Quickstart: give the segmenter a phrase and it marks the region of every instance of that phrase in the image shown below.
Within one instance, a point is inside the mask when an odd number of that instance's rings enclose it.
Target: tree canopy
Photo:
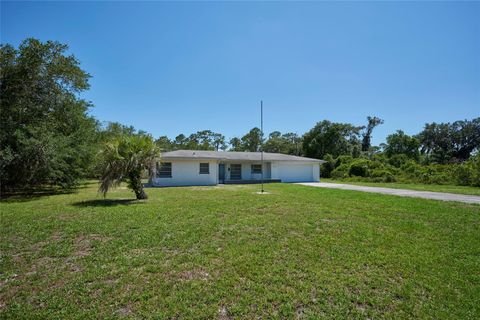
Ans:
[[[465,161],[476,151],[480,150],[480,118],[476,118],[471,120],[462,120],[451,123],[426,123],[424,129],[416,136],[420,142],[422,154],[425,154],[432,162],[445,163],[451,161]]]
[[[359,135],[362,128],[346,123],[335,123],[325,120],[316,124],[315,127],[306,133],[303,138],[303,152],[305,156],[322,159],[327,153],[335,157],[342,155],[350,155],[359,150],[360,146]]]
[[[417,139],[406,134],[401,130],[399,130],[395,133],[387,136],[386,141],[387,141],[384,147],[386,155],[389,157],[396,155],[405,155],[410,158],[417,159],[418,161],[419,155],[419,151],[420,143]]]
[[[225,136],[219,133],[214,132],[210,130],[202,130],[195,133],[190,134],[188,137],[183,134],[179,134],[175,139],[171,140],[166,136],[162,136],[158,138],[155,142],[160,148],[163,151],[168,151],[184,149],[191,150],[226,150],[227,146]]]
[[[362,151],[369,151],[371,147],[371,137],[373,130],[375,127],[384,123],[384,120],[381,119],[377,117],[374,117],[368,116],[367,119],[368,122],[364,132],[362,134]]]
[[[89,74],[80,68],[80,62],[72,55],[68,55],[66,45],[50,41],[44,42],[34,39],[25,39],[17,49],[9,45],[2,45],[0,49],[0,87],[2,93],[0,123],[0,175],[2,190],[33,187],[49,184],[65,186],[73,186],[78,180],[89,172],[95,151],[96,131],[98,125],[95,119],[87,115],[91,103],[79,98],[78,94],[89,88]]]
[[[264,151],[267,152],[280,153],[287,154],[296,155],[298,156],[302,154],[302,138],[298,134],[294,133],[287,133],[283,134],[279,131],[275,131],[270,134],[268,140],[264,144]]]

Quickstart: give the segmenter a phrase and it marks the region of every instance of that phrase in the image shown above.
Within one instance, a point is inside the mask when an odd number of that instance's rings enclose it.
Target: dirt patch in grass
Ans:
[[[40,241],[35,243],[30,246],[26,253],[30,254],[36,252],[40,251],[45,247],[50,244],[54,242],[58,242],[62,240],[63,236],[63,234],[57,231],[56,231],[47,239],[43,241]]]
[[[194,270],[189,270],[183,271],[177,274],[177,278],[182,281],[186,281],[199,280],[206,281],[210,279],[211,275],[207,272],[202,269],[192,269]]]
[[[103,243],[110,240],[111,238],[95,234],[89,235],[80,235],[73,240],[74,249],[70,256],[66,257],[57,257],[45,256],[35,259],[22,277],[34,275],[44,270],[50,271],[65,269],[70,272],[79,272],[83,270],[77,262],[79,258],[85,257],[90,255],[94,249],[93,243],[96,241]],[[20,254],[13,255],[13,259],[20,265],[26,261],[25,257],[33,253],[38,252],[45,248],[46,246],[56,242],[64,241],[65,239],[64,235],[59,232],[54,232],[47,240],[38,242],[32,245],[25,251]]]
[[[74,241],[74,245],[75,249],[72,255],[73,258],[88,256],[90,255],[92,250],[93,250],[92,245],[92,241],[90,238],[83,236],[78,236]]]
[[[224,306],[220,306],[218,310],[218,314],[217,319],[220,320],[228,320],[232,318],[229,316],[227,308]]]
[[[37,242],[27,246],[25,250],[12,256],[12,259],[17,267],[15,272],[0,282],[0,309],[5,308],[10,302],[14,302],[14,298],[21,292],[29,292],[25,302],[34,307],[40,307],[38,302],[34,297],[36,296],[35,292],[42,291],[50,291],[57,290],[65,286],[70,276],[85,271],[79,259],[91,255],[95,248],[95,242],[105,243],[112,238],[96,234],[80,235],[73,239],[73,250],[68,257],[42,256],[31,259],[31,257],[37,255],[49,246],[54,245],[59,242],[64,242],[67,240],[65,235],[60,232],[55,232],[45,240]],[[41,283],[45,283],[45,286],[36,288],[30,286],[30,282],[35,278]]]
[[[132,315],[133,313],[133,311],[131,307],[129,306],[124,306],[120,308],[116,311],[116,314],[120,317],[127,317]]]

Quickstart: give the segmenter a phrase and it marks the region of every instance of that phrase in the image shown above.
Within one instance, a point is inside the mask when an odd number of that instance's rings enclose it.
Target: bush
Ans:
[[[458,165],[455,165],[453,168],[452,173],[455,180],[456,184],[466,186],[471,185],[473,176],[473,172],[472,168],[473,167],[468,164],[462,164]]]
[[[393,166],[397,168],[399,168],[410,160],[409,159],[405,154],[397,154],[395,155],[394,155],[388,159],[388,163]]]
[[[470,182],[471,186],[473,186],[480,187],[480,154],[477,154],[476,156],[469,160],[469,161],[471,165],[471,178]]]
[[[332,178],[336,179],[340,179],[347,178],[348,176],[349,167],[347,164],[343,164],[332,171],[331,176]]]
[[[395,176],[390,172],[384,169],[375,169],[371,171],[370,176],[371,177],[372,177],[374,181],[383,182],[395,182],[396,180]]]
[[[341,166],[342,165],[346,164],[350,164],[354,159],[350,156],[339,156],[336,160],[335,164],[335,168],[337,168]]]
[[[419,165],[419,164],[412,160],[410,160],[402,165],[400,168],[400,170],[407,174],[416,175],[421,171],[422,166]]]
[[[364,159],[359,159],[361,160],[357,160],[350,165],[349,172],[349,176],[355,176],[366,177],[368,176],[369,168],[369,162],[371,161]]]
[[[475,186],[480,186],[480,155],[475,156],[465,163],[433,164],[423,165],[403,155],[397,155],[387,158],[383,155],[375,155],[370,158],[372,159],[360,158],[355,159],[350,156],[340,156],[334,161],[328,161],[335,164],[335,168],[331,173],[331,177],[335,179],[346,179],[354,181],[393,182],[413,183],[436,184],[451,184]]]
[[[384,164],[388,163],[388,159],[384,154],[380,153],[379,154],[375,154],[370,157],[370,160],[377,163],[381,163]]]
[[[326,155],[325,155],[324,159],[326,162],[321,165],[321,171],[320,169],[321,175],[321,177],[326,178],[330,178],[333,170],[335,169],[335,162],[336,162],[333,157],[329,154],[328,154]]]

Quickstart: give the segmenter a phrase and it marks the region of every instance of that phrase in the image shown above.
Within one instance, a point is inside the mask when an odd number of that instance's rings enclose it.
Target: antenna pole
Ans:
[[[263,156],[263,102],[261,99],[261,143],[260,141],[261,149],[261,191],[263,194],[264,190],[264,175]]]

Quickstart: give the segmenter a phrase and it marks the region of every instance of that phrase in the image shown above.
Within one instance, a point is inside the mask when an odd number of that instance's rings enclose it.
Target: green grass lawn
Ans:
[[[336,180],[332,179],[322,178],[321,182],[340,183],[365,186],[383,187],[387,188],[402,189],[409,189],[413,190],[426,191],[443,192],[460,194],[473,195],[480,195],[480,188],[476,187],[467,186],[447,185],[436,185],[418,184],[396,183],[385,183],[367,182],[363,182],[344,180]]]
[[[104,200],[96,194],[96,185],[91,184],[75,193],[1,202],[0,318],[77,319],[106,318],[206,318],[210,319],[251,318],[383,318],[480,319],[480,206],[287,184],[270,184],[265,187],[271,194],[257,195],[258,185],[147,189],[150,199],[144,202],[129,201],[134,195],[126,189],[115,190]]]

